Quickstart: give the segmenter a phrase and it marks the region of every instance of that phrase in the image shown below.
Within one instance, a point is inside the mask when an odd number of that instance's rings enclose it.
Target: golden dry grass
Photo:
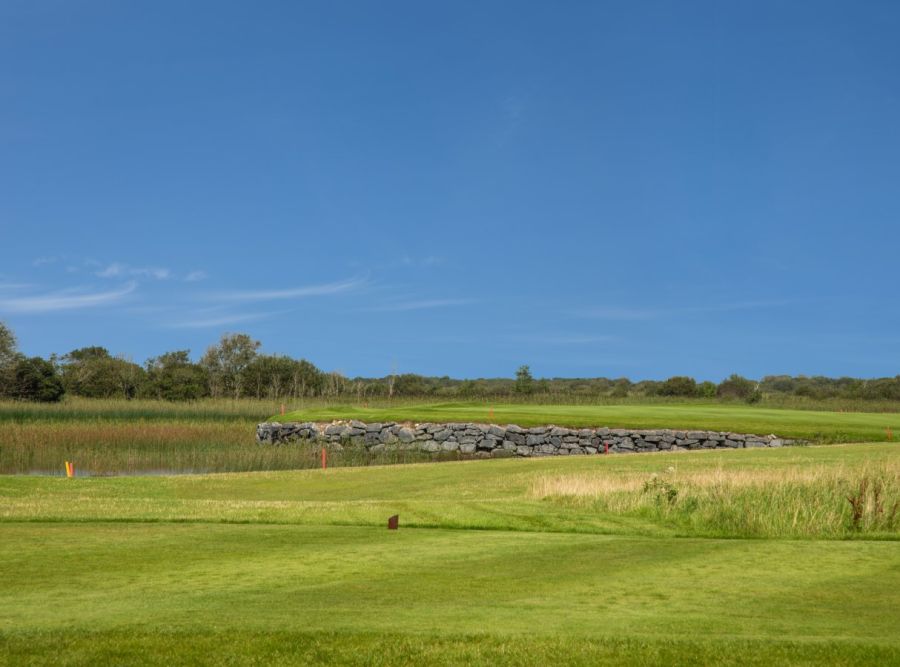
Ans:
[[[900,529],[900,461],[887,461],[877,464],[801,467],[774,469],[721,469],[679,471],[674,464],[661,473],[619,472],[614,474],[603,472],[545,475],[534,480],[530,492],[532,497],[573,506],[592,506],[603,512],[648,515],[686,527],[702,525],[762,536],[837,536],[862,532],[875,533],[894,533]]]

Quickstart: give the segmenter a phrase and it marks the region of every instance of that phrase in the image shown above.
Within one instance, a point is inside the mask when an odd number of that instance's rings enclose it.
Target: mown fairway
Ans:
[[[900,664],[900,525],[889,515],[900,499],[898,444],[881,444],[621,456],[485,461],[307,471],[194,476],[75,479],[0,477],[0,654],[7,663],[288,664],[323,662],[358,664],[595,664],[599,661],[668,664]],[[855,522],[846,495],[861,497],[862,517]],[[402,530],[387,532],[384,521],[399,511]]]

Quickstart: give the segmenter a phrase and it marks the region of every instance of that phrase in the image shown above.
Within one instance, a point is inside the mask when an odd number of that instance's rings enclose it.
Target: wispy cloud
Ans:
[[[429,255],[421,257],[411,257],[408,255],[403,255],[400,260],[401,265],[406,266],[425,267],[423,268],[438,266],[444,263],[444,258],[433,255]]]
[[[526,334],[514,336],[512,339],[517,341],[528,342],[551,345],[582,345],[609,342],[615,340],[615,336],[603,335],[581,334]]]
[[[113,262],[95,273],[96,276],[103,278],[120,278],[125,276],[150,278],[158,280],[165,280],[170,277],[171,272],[168,268],[156,267],[132,267],[126,264],[117,262]]]
[[[33,285],[26,283],[10,283],[0,282],[0,290],[5,291],[16,291],[31,288]]]
[[[310,297],[332,295],[356,291],[366,285],[367,281],[361,278],[355,278],[342,281],[315,285],[311,285],[282,289],[260,290],[238,290],[212,293],[210,296],[214,299],[222,301],[243,302],[257,302],[264,301],[298,299]]]
[[[187,282],[198,282],[204,280],[208,278],[208,274],[204,271],[200,270],[195,270],[188,273],[184,279]]]
[[[255,321],[276,315],[277,313],[253,313],[233,314],[194,318],[168,323],[167,328],[207,328],[220,327],[247,322]]]
[[[664,307],[640,307],[639,308],[608,306],[590,307],[568,311],[572,315],[585,318],[615,321],[629,321],[650,320],[687,315],[718,313],[748,310],[754,310],[789,306],[797,303],[792,300],[770,300],[766,301],[748,301],[702,306]]]
[[[572,311],[570,313],[581,317],[596,319],[625,321],[654,319],[670,311],[662,309],[632,308],[610,307],[590,307]]]
[[[57,262],[59,258],[52,256],[43,256],[37,258],[32,261],[32,265],[35,267],[39,267],[43,266]]]
[[[477,301],[470,299],[455,298],[457,299],[434,299],[403,301],[386,304],[363,309],[367,311],[388,312],[421,310],[448,307],[468,305]]]
[[[42,313],[100,307],[114,304],[121,301],[136,289],[136,283],[130,282],[114,290],[95,292],[88,292],[76,289],[70,289],[40,294],[7,298],[0,298],[0,311],[15,313]]]

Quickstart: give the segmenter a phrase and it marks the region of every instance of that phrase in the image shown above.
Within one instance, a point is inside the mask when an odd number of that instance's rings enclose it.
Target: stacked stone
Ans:
[[[514,425],[500,426],[492,424],[460,423],[446,423],[400,424],[395,422],[369,423],[353,420],[321,424],[312,422],[294,423],[264,423],[257,426],[258,443],[278,445],[300,440],[322,441],[335,450],[350,446],[363,447],[372,452],[394,449],[418,450],[431,453],[452,452],[484,457],[572,455],[582,455],[608,452],[621,453],[763,447],[778,447],[793,443],[772,435],[766,436],[725,432],[670,430],[644,430],[597,428],[572,429],[554,426],[524,428]]]

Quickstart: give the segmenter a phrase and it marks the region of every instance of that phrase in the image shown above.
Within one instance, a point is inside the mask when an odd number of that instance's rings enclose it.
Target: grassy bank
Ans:
[[[900,439],[900,413],[875,413],[831,412],[764,408],[739,404],[704,404],[700,403],[625,405],[592,405],[588,406],[503,404],[493,405],[470,403],[439,403],[387,407],[331,406],[310,408],[270,417],[275,420],[328,421],[335,419],[356,419],[372,422],[396,421],[426,422],[475,422],[510,423],[526,426],[553,424],[570,427],[595,427],[599,426],[643,428],[702,429],[764,434],[773,433],[783,436],[821,442],[856,442],[885,440],[895,432]]]
[[[0,477],[0,664],[537,664],[895,664],[900,662],[900,529],[875,511],[872,480],[881,479],[881,507],[899,501],[897,443],[837,446],[494,461],[195,476],[90,478]],[[851,497],[863,479],[871,480],[863,502],[865,521],[854,524]],[[386,517],[400,513],[400,531],[385,531]],[[678,491],[670,503],[668,486]]]

